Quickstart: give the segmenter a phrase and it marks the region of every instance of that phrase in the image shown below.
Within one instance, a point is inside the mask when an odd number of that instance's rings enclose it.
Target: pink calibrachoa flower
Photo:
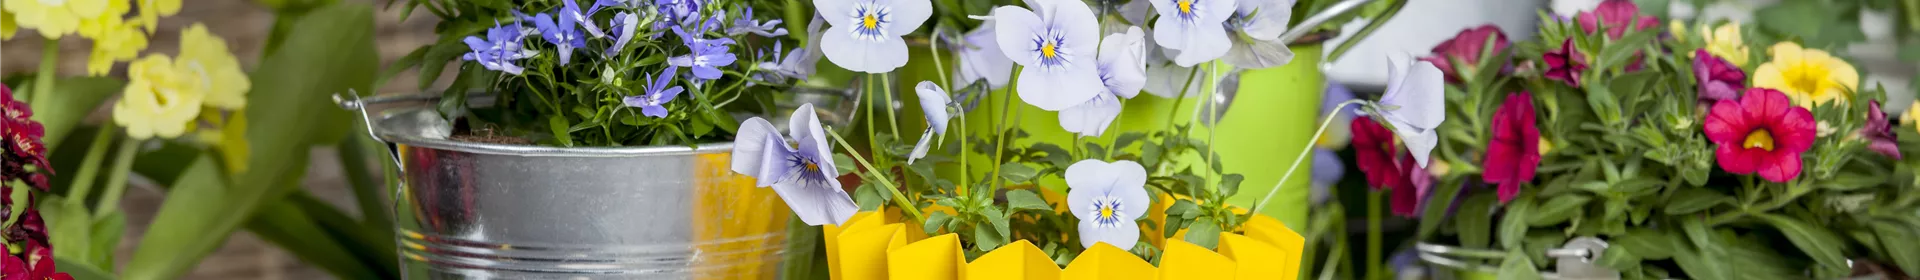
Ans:
[[[1396,155],[1400,153],[1396,146],[1393,133],[1370,117],[1363,116],[1355,119],[1351,125],[1353,138],[1352,145],[1355,150],[1357,167],[1366,175],[1369,186],[1374,190],[1391,189],[1405,184],[1404,174],[1397,165],[1395,161]]]
[[[1571,39],[1567,39],[1561,43],[1559,47],[1544,53],[1542,61],[1547,65],[1544,74],[1547,79],[1563,82],[1570,86],[1577,87],[1581,85],[1580,75],[1588,69],[1587,60],[1584,54],[1575,47]]]
[[[1433,175],[1426,169],[1415,165],[1410,154],[1404,154],[1395,161],[1404,177],[1405,185],[1393,191],[1393,196],[1390,203],[1394,214],[1404,217],[1418,217],[1419,209],[1423,206],[1430,188],[1434,183]]]
[[[1630,27],[1636,31],[1653,28],[1658,25],[1658,20],[1652,16],[1641,15],[1637,6],[1629,0],[1607,0],[1591,11],[1584,11],[1575,16],[1583,31],[1590,33],[1597,32],[1600,28],[1604,27],[1609,38],[1620,39]]]
[[[1696,50],[1692,64],[1692,69],[1698,85],[1698,98],[1703,102],[1715,102],[1723,100],[1732,100],[1738,98],[1739,92],[1745,90],[1743,83],[1746,79],[1745,73],[1739,68],[1721,57],[1712,55],[1705,49]]]
[[[1869,110],[1866,124],[1859,132],[1863,139],[1869,141],[1868,148],[1873,151],[1895,159],[1901,159],[1902,155],[1897,146],[1897,136],[1893,131],[1886,114],[1881,108],[1880,101],[1874,100],[1869,102]]]
[[[1805,108],[1794,106],[1791,100],[1782,92],[1766,88],[1750,88],[1739,101],[1729,100],[1717,101],[1704,123],[1704,129],[1709,139],[1717,145],[1716,160],[1723,169],[1734,174],[1757,174],[1761,177],[1771,182],[1786,182],[1798,176],[1802,170],[1801,153],[1811,148],[1815,138],[1815,121],[1810,111]]]
[[[1506,35],[1496,26],[1489,24],[1460,31],[1456,36],[1433,47],[1431,55],[1419,59],[1432,63],[1446,74],[1446,80],[1450,83],[1463,83],[1462,73],[1470,74],[1478,70],[1473,68],[1481,62],[1483,50],[1487,49],[1487,44],[1490,37],[1493,41],[1492,52],[1497,55],[1509,48],[1510,43]],[[1452,65],[1456,60],[1467,65]]]
[[[1492,140],[1488,145],[1483,161],[1485,170],[1482,175],[1485,182],[1498,185],[1498,196],[1502,203],[1510,201],[1520,193],[1520,185],[1532,181],[1542,160],[1539,150],[1540,135],[1536,124],[1535,109],[1531,94],[1526,91],[1508,95],[1502,105],[1494,113],[1491,125]]]

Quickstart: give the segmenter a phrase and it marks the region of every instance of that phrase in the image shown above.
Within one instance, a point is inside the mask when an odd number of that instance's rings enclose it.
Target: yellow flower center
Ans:
[[[1805,93],[1811,97],[1819,97],[1827,93],[1822,90],[1828,81],[1830,69],[1809,64],[1801,64],[1786,68],[1783,74],[1787,84],[1793,91]]]
[[[868,14],[863,16],[862,21],[862,25],[867,29],[876,29],[878,21],[876,17],[872,14]]]
[[[804,161],[804,167],[808,172],[812,172],[819,171],[819,166],[814,162],[810,161],[806,161],[805,163]]]
[[[1768,151],[1772,151],[1774,148],[1774,139],[1767,130],[1761,129],[1752,132],[1747,136],[1742,146],[1745,148],[1758,148]]]
[[[1110,206],[1104,206],[1100,208],[1099,217],[1105,219],[1109,219],[1114,217],[1114,209]]]
[[[1179,9],[1181,13],[1186,14],[1191,14],[1192,12],[1193,0],[1179,0],[1177,3]]]
[[[1058,55],[1057,50],[1057,46],[1052,42],[1047,42],[1042,46],[1041,51],[1043,56],[1047,58],[1053,58]]]

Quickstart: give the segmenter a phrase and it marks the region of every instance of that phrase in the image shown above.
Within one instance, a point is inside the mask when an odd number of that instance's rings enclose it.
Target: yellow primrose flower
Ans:
[[[148,47],[148,38],[133,24],[125,22],[115,15],[97,22],[83,23],[82,36],[93,38],[93,47],[88,60],[87,69],[88,75],[99,76],[108,74],[116,62],[129,61],[137,57],[141,51]]]
[[[182,7],[182,0],[136,0],[139,4],[139,10],[138,19],[150,34],[158,22],[159,17],[166,16],[171,16],[179,13]]]
[[[74,33],[79,28],[81,20],[96,17],[104,12],[113,0],[5,0],[0,3],[0,8],[12,13],[13,21],[20,27],[32,28],[48,39],[58,39],[67,34]]]
[[[155,137],[169,138],[181,136],[199,114],[204,90],[199,82],[187,74],[188,70],[164,55],[150,55],[133,62],[128,66],[129,84],[124,88],[122,98],[113,105],[113,118],[115,123],[126,128],[129,138],[144,139]]]
[[[1681,21],[1677,20],[1671,20],[1669,24],[1669,33],[1675,38],[1686,38],[1687,34],[1686,33],[1687,30],[1685,26]]]
[[[16,32],[18,28],[13,18],[14,17],[11,12],[6,11],[6,9],[0,9],[0,40],[11,39]]]
[[[1742,36],[1740,25],[1732,21],[1710,29],[1706,26],[1700,26],[1701,33],[1707,44],[1705,48],[1713,55],[1718,56],[1739,67],[1744,67],[1748,65],[1750,53]]]
[[[1782,42],[1771,47],[1772,60],[1759,66],[1753,73],[1753,87],[1777,89],[1794,99],[1798,106],[1811,109],[1816,105],[1835,100],[1846,101],[1850,99],[1852,90],[1858,87],[1859,74],[1852,65],[1823,51],[1815,49],[1805,49],[1793,42]]]
[[[245,108],[245,94],[250,88],[250,83],[235,57],[231,54],[225,41],[209,32],[203,24],[196,23],[183,31],[181,36],[180,55],[177,62],[188,69],[186,73],[200,81],[203,89],[207,90],[205,94],[205,105],[216,108],[230,110]]]
[[[1912,125],[1916,119],[1920,119],[1920,101],[1916,101],[1911,103],[1903,117],[1903,120],[1911,126],[1915,127],[1916,131],[1920,133],[1920,125]]]

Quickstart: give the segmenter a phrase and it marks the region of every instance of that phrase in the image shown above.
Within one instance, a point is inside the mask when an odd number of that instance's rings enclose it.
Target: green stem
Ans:
[[[891,84],[891,80],[888,74],[874,74],[875,78],[879,80],[882,86],[880,93],[884,95],[885,99],[884,109],[887,114],[891,132],[895,139],[903,139],[898,128],[896,112],[894,101],[894,89]]]
[[[116,211],[120,200],[125,191],[131,167],[140,142],[138,139],[126,138],[121,143],[116,152],[104,193],[94,208],[96,212],[92,212],[96,219],[101,218]]]
[[[932,57],[937,70],[942,73],[948,69],[944,67],[944,63],[939,54],[939,46],[941,35],[937,28],[935,33],[930,38],[930,43],[928,49]],[[953,88],[953,85],[946,75],[942,74],[937,74],[933,76],[936,76],[940,82],[941,86],[951,91],[956,91],[960,89]]]
[[[381,207],[383,201],[379,196],[381,188],[374,185],[374,180],[369,173],[367,165],[369,161],[367,156],[371,147],[376,147],[367,142],[371,139],[351,135],[342,141],[336,151],[340,159],[341,167],[352,190],[362,214],[364,224],[374,228],[385,229],[389,228],[392,224],[385,208]]]
[[[966,113],[964,111],[957,115],[958,121],[960,125],[959,133],[959,141],[961,146],[961,150],[958,154],[960,165],[961,175],[959,188],[970,188],[969,181],[971,176],[968,163],[969,145],[970,140],[968,136],[968,132],[971,128],[967,125],[966,118]]]
[[[880,145],[875,136],[873,119],[875,118],[874,112],[875,100],[875,92],[871,75],[863,84],[863,91],[865,98],[863,103],[866,118],[865,125],[867,132],[867,141],[869,145],[869,153],[877,157],[881,154]],[[880,172],[880,170],[872,170],[872,172]],[[852,153],[853,149],[848,151]]]
[[[924,217],[913,203],[892,184],[890,179],[885,178],[886,173],[880,173],[876,172],[873,176],[877,179],[872,181],[881,183],[884,188],[889,191],[893,197],[892,201],[914,220],[916,226],[925,225]],[[827,134],[833,138],[842,148],[852,152],[852,146],[850,145],[833,130],[827,130]],[[870,170],[878,170],[870,163],[857,153],[850,153],[850,156],[855,159],[857,163]]]
[[[1382,250],[1382,234],[1381,226],[1383,218],[1383,209],[1384,192],[1376,191],[1369,191],[1368,196],[1368,227],[1366,244],[1367,252],[1366,261],[1367,273],[1366,279],[1382,279],[1382,254],[1387,253]]]
[[[35,77],[34,87],[33,92],[27,94],[28,101],[31,107],[36,108],[46,108],[45,100],[50,96],[55,87],[55,81],[54,77],[57,76],[57,66],[59,62],[59,40],[47,39],[43,41],[43,51],[38,72]]]
[[[1270,200],[1285,184],[1297,170],[1310,153],[1308,152],[1312,149],[1315,140],[1321,138],[1335,118],[1335,116],[1341,112],[1346,106],[1366,102],[1363,100],[1352,100],[1337,104],[1329,114],[1323,117],[1324,121],[1316,130],[1314,135],[1308,141],[1305,147],[1302,148],[1300,153],[1289,167],[1279,182],[1260,200],[1248,212],[1256,213],[1266,205]]]
[[[90,145],[77,174],[67,194],[67,199],[84,206],[92,190],[100,168],[100,164],[108,150],[108,146],[114,138],[116,129],[109,127],[99,129]]]
[[[1205,172],[1202,182],[1208,184],[1210,192],[1216,195],[1220,194],[1218,184],[1213,181],[1214,174],[1224,172],[1220,170],[1213,170],[1213,162],[1217,160],[1214,156],[1215,134],[1218,123],[1217,103],[1214,99],[1219,87],[1217,83],[1220,73],[1218,72],[1221,62],[1216,61],[1211,64],[1209,72],[1208,89],[1204,94],[1202,101],[1207,105],[1208,112],[1201,124],[1212,124],[1208,130],[1207,148],[1203,157],[1208,161],[1202,164],[1211,172]],[[1199,113],[1199,107],[1194,110]],[[1221,196],[1221,200],[1227,199]]]
[[[1003,184],[1002,180],[996,179],[1001,177],[1001,167],[1005,149],[1005,140],[1010,133],[1006,131],[1009,124],[1008,117],[1012,101],[1016,97],[1010,94],[1006,95],[1002,95],[1002,104],[1000,113],[999,123],[994,135],[995,139],[994,152],[994,156],[992,164],[993,176],[988,179],[993,182],[988,190],[988,194],[992,194],[995,191]],[[1014,75],[1011,85],[1017,85],[1019,77],[1018,75]],[[1016,73],[1024,69],[1016,69]]]
[[[1380,14],[1376,16],[1366,25],[1347,40],[1334,48],[1324,59],[1327,61],[1336,61],[1348,51],[1362,41],[1396,15],[1409,1],[1405,0],[1391,0],[1395,2]]]

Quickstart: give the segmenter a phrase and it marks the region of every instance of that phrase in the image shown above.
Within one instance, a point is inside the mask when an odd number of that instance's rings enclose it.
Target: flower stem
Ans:
[[[961,129],[959,129],[961,150],[958,154],[960,162],[961,177],[958,188],[970,188],[969,182],[971,175],[969,172],[968,157],[970,140],[968,136],[968,132],[971,128],[967,125],[966,118],[967,113],[963,111],[958,115],[958,119]]]
[[[993,176],[988,178],[992,183],[988,193],[991,194],[999,188],[1003,184],[1002,180],[997,180],[1001,175],[1001,168],[1005,147],[1005,139],[1011,134],[1006,131],[1009,124],[1008,115],[1011,106],[1011,102],[1014,96],[1010,95],[1004,95],[1002,102],[999,123],[994,135],[995,139],[993,164]],[[1019,76],[1014,74],[1011,84],[1018,85]],[[1016,73],[1025,69],[1016,69]]]
[[[891,80],[888,74],[874,74],[875,78],[880,81],[881,85],[880,93],[885,96],[885,100],[884,109],[887,113],[891,132],[895,139],[903,139],[899,132],[897,121],[896,110],[894,102],[894,89],[891,84]]]
[[[875,117],[873,109],[875,105],[875,92],[871,75],[869,75],[867,80],[863,82],[863,93],[865,97],[861,103],[865,110],[865,125],[867,132],[867,140],[869,148],[868,152],[872,155],[877,156],[882,153],[879,142],[874,132],[875,128],[873,121]],[[855,153],[853,150],[849,149],[849,153]],[[879,170],[871,170],[874,172],[879,172]]]
[[[108,127],[100,129],[89,146],[79,170],[69,188],[67,198],[83,206],[93,188],[100,167],[100,163],[108,150],[108,145],[114,137],[116,129]]]
[[[1394,1],[1380,14],[1376,16],[1358,31],[1354,34],[1353,39],[1347,40],[1333,49],[1324,59],[1327,61],[1334,61],[1338,59],[1382,26],[1396,15],[1410,1],[1404,0],[1390,0]]]
[[[137,139],[129,138],[123,140],[116,152],[104,193],[94,208],[95,219],[102,218],[116,211],[127,184],[128,178],[135,154],[141,141]]]
[[[924,225],[924,218],[917,208],[913,203],[892,184],[891,180],[885,178],[885,173],[880,172],[862,156],[853,152],[853,147],[845,140],[832,130],[827,130],[827,134],[832,137],[842,148],[848,150],[850,155],[858,163],[869,170],[874,170],[875,181],[880,183],[893,197],[892,201],[906,213],[915,223],[915,225]]]
[[[33,93],[27,94],[28,101],[31,107],[36,108],[44,108],[47,97],[51,96],[55,86],[55,79],[57,67],[59,60],[59,51],[60,49],[58,40],[48,39],[43,41],[43,51],[38,72],[35,77]]]
[[[939,53],[940,48],[939,45],[942,33],[940,28],[935,28],[932,36],[930,36],[930,43],[928,49],[935,65],[938,73],[945,73],[940,71],[946,71],[943,61]],[[942,74],[935,74],[943,88],[954,91],[960,90],[953,87],[953,85],[946,75]]]
[[[1302,163],[1315,143],[1314,141],[1322,137],[1337,114],[1341,113],[1344,108],[1350,105],[1362,103],[1367,101],[1355,99],[1341,103],[1332,108],[1328,114],[1322,118],[1325,119],[1317,129],[1313,137],[1309,139],[1306,145],[1301,151],[1282,178],[1262,199],[1257,202],[1253,208],[1248,210],[1252,213],[1259,213],[1259,210],[1271,200],[1272,196],[1276,194],[1299,168]]]
[[[1366,260],[1367,274],[1366,278],[1371,279],[1379,279],[1383,276],[1381,266],[1382,254],[1387,253],[1382,251],[1382,230],[1380,229],[1383,218],[1382,208],[1384,193],[1380,191],[1368,191],[1368,227],[1366,244],[1367,252]]]
[[[1178,86],[1181,88],[1179,94],[1174,97],[1175,103],[1168,109],[1168,113],[1166,119],[1166,124],[1162,131],[1167,133],[1166,139],[1169,140],[1176,136],[1173,131],[1178,109],[1186,99],[1187,90],[1191,88],[1186,85],[1190,85],[1197,74],[1199,69],[1196,67],[1190,70],[1184,83]],[[1160,163],[1156,163],[1160,172],[1171,169],[1167,164],[1160,164],[1172,161],[1173,155],[1161,156]]]
[[[1222,62],[1216,61],[1210,64],[1208,86],[1209,90],[1204,93],[1206,98],[1202,99],[1208,109],[1205,118],[1201,123],[1209,126],[1206,151],[1203,156],[1207,161],[1204,166],[1211,171],[1204,174],[1203,182],[1209,185],[1210,192],[1216,195],[1220,194],[1218,183],[1213,180],[1214,174],[1223,172],[1223,170],[1213,170],[1213,163],[1218,160],[1214,155],[1215,136],[1218,124],[1219,112],[1217,108],[1218,104],[1215,99],[1218,92],[1219,66]],[[1224,201],[1227,197],[1220,197]],[[1199,108],[1194,109],[1198,112]]]

